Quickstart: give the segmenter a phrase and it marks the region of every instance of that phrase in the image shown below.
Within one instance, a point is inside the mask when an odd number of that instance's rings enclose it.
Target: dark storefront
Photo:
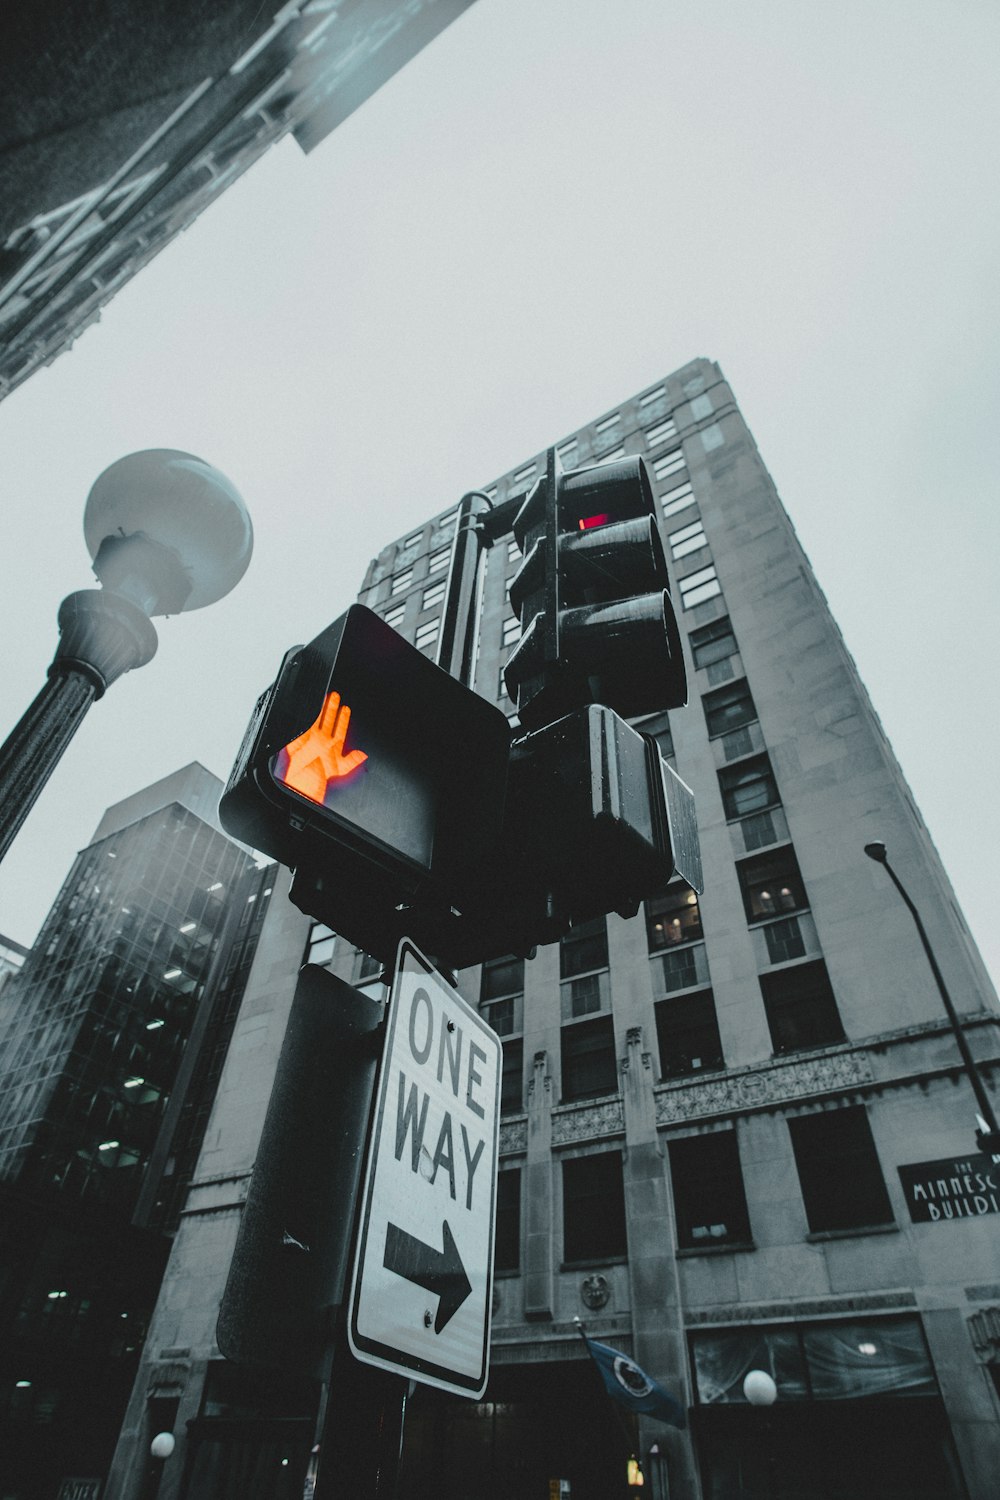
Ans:
[[[692,1421],[706,1500],[960,1500],[966,1494],[955,1456],[948,1422],[918,1317],[910,1315],[877,1319],[721,1330],[694,1334],[690,1339],[698,1398]],[[762,1369],[774,1378],[779,1396],[772,1407],[751,1407],[742,1395],[742,1381],[750,1369]]]

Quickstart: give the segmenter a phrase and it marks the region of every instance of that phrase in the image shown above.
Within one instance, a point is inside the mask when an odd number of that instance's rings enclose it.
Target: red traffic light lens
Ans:
[[[585,530],[606,525],[610,522],[610,517],[609,513],[602,513],[579,519],[579,530]]]

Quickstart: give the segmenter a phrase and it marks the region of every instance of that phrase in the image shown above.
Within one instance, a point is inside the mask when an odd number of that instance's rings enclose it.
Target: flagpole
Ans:
[[[606,1399],[613,1409],[625,1439],[627,1458],[637,1457],[638,1440],[633,1435],[629,1428],[624,1413],[608,1393],[602,1376],[601,1383]],[[584,1325],[578,1316],[574,1316],[573,1321],[582,1339],[588,1355],[595,1369],[600,1374],[599,1366],[593,1356]]]

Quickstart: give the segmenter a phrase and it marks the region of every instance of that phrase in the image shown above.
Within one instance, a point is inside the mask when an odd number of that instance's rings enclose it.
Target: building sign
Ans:
[[[488,1374],[502,1052],[499,1039],[482,1018],[406,938],[398,952],[362,1207],[348,1333],[351,1350],[359,1359],[461,1395],[477,1398],[485,1391]]]
[[[945,1159],[897,1167],[912,1222],[936,1222],[977,1217],[1000,1212],[1000,1168],[988,1154],[979,1154],[966,1157]]]

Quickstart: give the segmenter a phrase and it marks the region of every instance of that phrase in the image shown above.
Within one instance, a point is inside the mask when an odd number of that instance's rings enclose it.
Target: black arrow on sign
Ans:
[[[389,1221],[383,1264],[390,1271],[440,1297],[434,1325],[435,1334],[441,1333],[472,1291],[448,1221],[443,1221],[442,1229],[443,1249],[439,1252]]]

